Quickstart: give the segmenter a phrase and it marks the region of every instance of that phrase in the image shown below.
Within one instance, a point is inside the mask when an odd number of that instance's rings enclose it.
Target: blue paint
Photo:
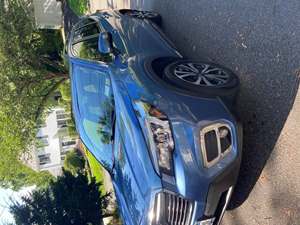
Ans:
[[[111,62],[99,62],[79,59],[74,56],[71,50],[72,46],[71,40],[68,47],[72,88],[72,107],[77,129],[82,140],[90,151],[97,159],[111,174],[121,214],[125,224],[131,225],[148,224],[148,215],[150,204],[151,194],[167,187],[154,169],[147,145],[146,138],[143,133],[135,111],[133,107],[134,101],[144,101],[154,106],[167,115],[171,126],[175,145],[173,157],[175,174],[175,182],[171,190],[186,198],[197,202],[194,220],[201,218],[204,213],[208,193],[211,183],[233,163],[239,163],[239,145],[237,123],[219,98],[208,98],[191,96],[165,87],[152,79],[144,65],[148,59],[163,57],[182,57],[179,53],[160,35],[149,21],[133,19],[112,11],[96,14],[90,17],[98,22],[100,27],[107,32],[111,32],[115,46],[119,51]],[[200,129],[207,125],[216,122],[225,122],[231,127],[233,134],[233,150],[221,161],[209,169],[204,168],[201,154],[199,136]],[[100,129],[108,135],[114,135],[113,141],[102,139]],[[100,118],[106,117],[110,124],[99,125]],[[114,114],[116,118],[115,128],[110,127]]]

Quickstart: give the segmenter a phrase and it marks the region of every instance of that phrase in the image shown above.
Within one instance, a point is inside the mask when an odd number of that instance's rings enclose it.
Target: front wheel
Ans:
[[[167,81],[179,87],[198,93],[203,93],[219,95],[225,94],[227,92],[231,92],[236,91],[239,85],[239,80],[237,76],[230,70],[222,66],[212,63],[198,61],[182,60],[178,60],[168,65],[164,70],[164,76]]]
[[[156,25],[161,26],[162,22],[162,18],[161,17],[158,13],[150,11],[143,11],[127,9],[123,9],[119,11],[121,14],[129,16],[134,18],[141,19],[146,19],[151,21],[156,24]]]

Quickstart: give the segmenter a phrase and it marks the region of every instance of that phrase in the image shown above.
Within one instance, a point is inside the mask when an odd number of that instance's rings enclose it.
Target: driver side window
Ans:
[[[91,19],[86,19],[80,23],[81,26],[74,31],[74,35],[72,43],[72,52],[74,56],[83,59],[87,60],[98,61],[107,62],[112,60],[111,55],[105,54],[100,54],[99,50],[98,49],[98,44],[99,34],[101,31],[99,26],[97,22]]]

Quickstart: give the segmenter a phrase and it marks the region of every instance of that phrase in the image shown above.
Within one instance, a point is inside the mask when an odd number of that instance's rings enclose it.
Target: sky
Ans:
[[[13,217],[9,212],[9,206],[11,202],[11,199],[15,201],[20,201],[21,197],[22,196],[26,195],[32,191],[35,187],[33,186],[31,187],[24,188],[17,192],[10,189],[6,189],[0,188],[0,225],[5,225],[9,223],[14,223],[14,221]]]

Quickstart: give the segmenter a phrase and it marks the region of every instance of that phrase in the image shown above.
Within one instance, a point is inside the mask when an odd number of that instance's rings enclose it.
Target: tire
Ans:
[[[154,23],[159,26],[163,25],[162,24],[162,17],[158,13],[150,11],[145,11],[133,10],[127,9],[123,9],[119,12],[124,15],[125,15],[139,19],[145,19],[150,21]]]
[[[237,76],[230,70],[220,65],[212,63],[198,61],[184,60],[178,60],[166,66],[164,70],[164,76],[165,80],[181,88],[198,93],[202,93],[220,95],[230,92],[230,93],[236,90],[239,86],[239,80]]]

